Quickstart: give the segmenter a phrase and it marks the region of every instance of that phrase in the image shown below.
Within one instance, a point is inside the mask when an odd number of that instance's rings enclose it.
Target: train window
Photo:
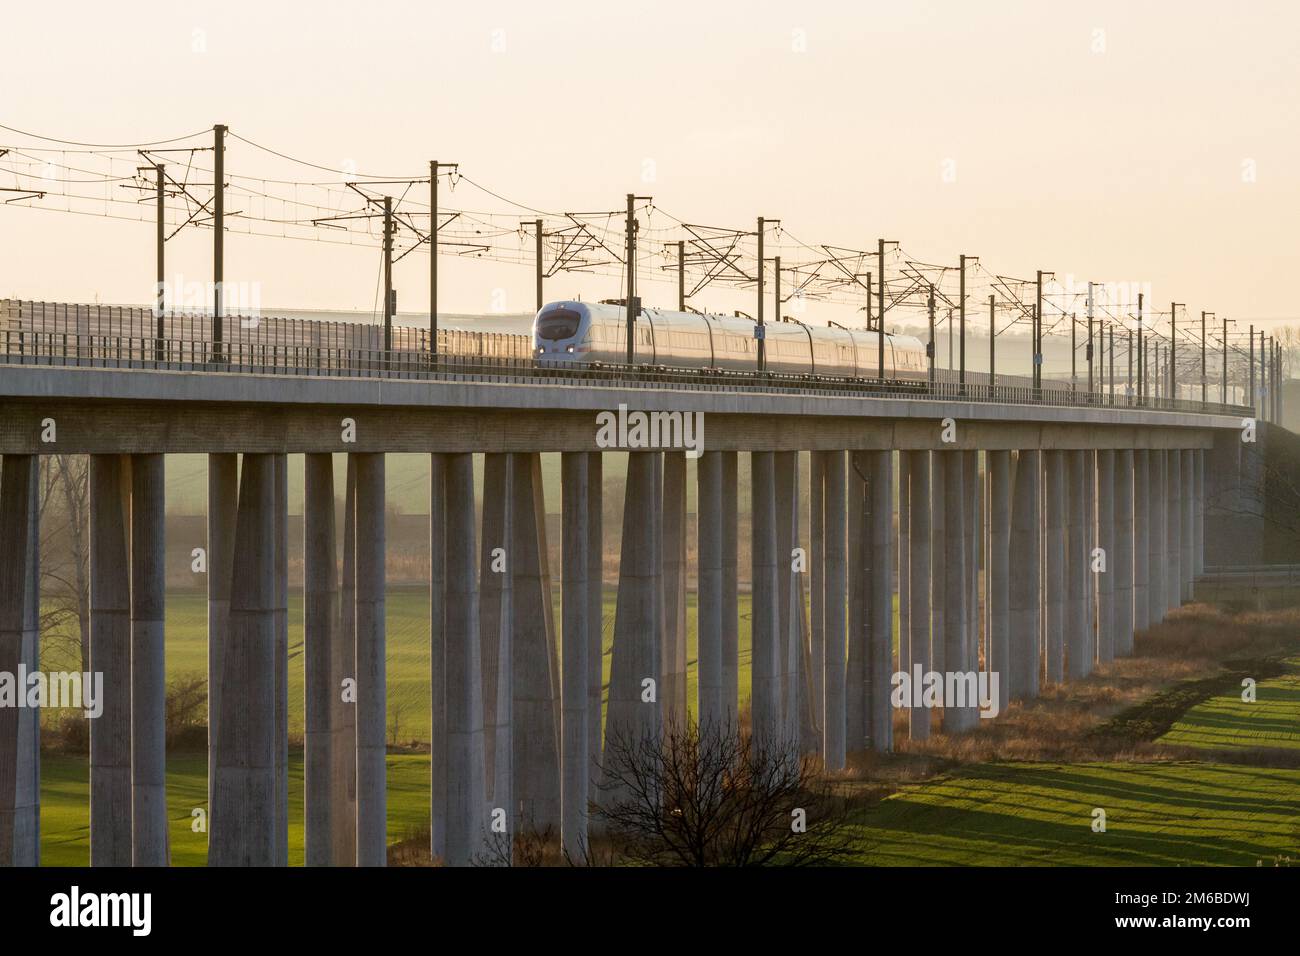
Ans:
[[[556,341],[571,338],[577,333],[580,323],[580,317],[577,313],[566,310],[555,310],[537,318],[537,336],[543,340]]]

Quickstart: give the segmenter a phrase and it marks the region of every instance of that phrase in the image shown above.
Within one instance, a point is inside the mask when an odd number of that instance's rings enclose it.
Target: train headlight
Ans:
[[[572,353],[575,351],[574,346],[570,345],[566,347],[566,352],[568,353]]]
[[[537,352],[539,355],[544,353],[546,348],[542,347],[538,347]]]

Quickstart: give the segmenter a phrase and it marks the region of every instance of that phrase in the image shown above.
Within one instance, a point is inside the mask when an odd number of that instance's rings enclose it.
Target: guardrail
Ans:
[[[1027,405],[1155,410],[1249,416],[1249,406],[1078,390],[1066,382],[1051,382],[1043,387],[903,379],[847,378],[802,374],[635,365],[564,366],[540,364],[532,359],[434,354],[425,351],[358,349],[246,342],[222,342],[6,330],[0,343],[0,366],[131,369],[200,374],[244,374],[438,381],[475,381],[504,383],[608,386],[624,388],[670,387],[698,391],[745,391],[792,394],[826,394],[850,397],[885,397]]]

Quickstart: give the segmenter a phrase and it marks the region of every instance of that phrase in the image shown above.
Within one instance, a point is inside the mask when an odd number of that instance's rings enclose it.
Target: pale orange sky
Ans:
[[[1300,7],[1293,3],[1092,3],[1074,6],[999,0],[981,3],[451,3],[277,5],[230,0],[223,3],[67,4],[6,9],[6,54],[0,61],[0,123],[41,134],[100,143],[127,143],[187,133],[221,122],[250,139],[322,164],[419,175],[430,158],[459,162],[465,174],[513,199],[550,210],[616,209],[633,189],[691,222],[751,228],[756,215],[775,217],[802,240],[869,249],[881,235],[931,263],[974,253],[994,272],[1144,283],[1159,309],[1172,299],[1240,321],[1300,317],[1291,286],[1300,209]],[[25,209],[0,205],[0,297],[147,302],[155,265],[150,226]],[[227,243],[227,282],[258,282],[264,306],[370,309],[375,298],[376,252],[318,243],[232,236]],[[531,270],[443,258],[441,309],[466,312],[532,309]],[[168,244],[169,273],[203,281],[211,274],[211,232],[190,230]],[[412,255],[396,272],[402,309],[423,308],[425,259]],[[570,274],[547,285],[548,298],[617,294],[610,281]],[[284,171],[239,143],[231,143],[226,165],[234,172]],[[642,292],[651,304],[673,305],[674,288],[644,279]],[[719,293],[700,307],[746,307],[745,298]],[[448,205],[471,202],[459,190]],[[641,181],[648,159],[655,181]],[[0,147],[17,138],[0,129]]]

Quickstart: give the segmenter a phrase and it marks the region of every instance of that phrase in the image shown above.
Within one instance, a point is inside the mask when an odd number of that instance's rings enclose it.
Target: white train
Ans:
[[[635,364],[706,370],[754,371],[758,362],[754,322],[746,318],[644,308],[636,321]],[[791,319],[764,324],[766,366],[769,372],[830,378],[875,379],[879,376],[879,332],[838,327],[814,327]],[[548,303],[537,313],[533,325],[533,356],[540,365],[626,364],[626,308],[619,302],[585,303],[571,300]],[[884,379],[927,382],[930,372],[925,343],[915,336],[884,333]],[[1031,388],[1031,377],[998,373],[997,386]],[[934,376],[937,383],[956,383],[958,371],[935,367]],[[965,378],[970,385],[989,385],[989,373],[969,370]],[[1069,391],[1069,381],[1043,379],[1043,391]]]
[[[666,367],[752,371],[756,368],[758,343],[753,322],[745,318],[644,308],[635,323],[635,362]],[[879,370],[879,332],[831,327],[816,327],[790,320],[764,324],[766,369],[772,372],[846,378],[875,378]],[[533,326],[534,352],[540,364],[622,364],[626,362],[626,309],[620,304],[561,301],[548,304],[538,312]],[[893,379],[924,379],[929,374],[925,345],[915,337],[885,333],[885,377]]]

